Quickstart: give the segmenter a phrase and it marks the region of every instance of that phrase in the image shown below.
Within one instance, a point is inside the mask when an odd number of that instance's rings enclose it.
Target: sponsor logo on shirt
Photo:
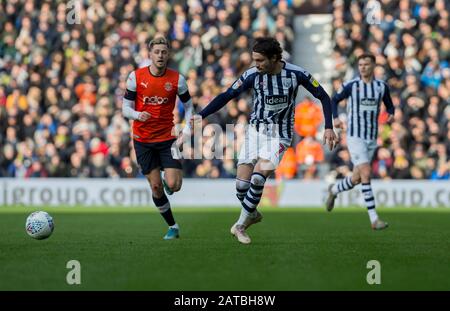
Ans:
[[[143,99],[144,104],[149,105],[158,105],[165,104],[168,102],[168,98],[166,97],[155,96],[147,97],[149,96],[144,96]]]
[[[360,100],[361,104],[362,105],[369,106],[373,106],[377,104],[375,98],[364,98]]]
[[[269,96],[265,96],[265,104],[270,105],[285,104],[285,103],[287,104],[289,100],[288,95],[271,95]]]
[[[266,109],[270,111],[278,111],[288,107],[289,103],[289,96],[287,95],[272,95],[270,96],[265,96],[264,101],[266,105]]]

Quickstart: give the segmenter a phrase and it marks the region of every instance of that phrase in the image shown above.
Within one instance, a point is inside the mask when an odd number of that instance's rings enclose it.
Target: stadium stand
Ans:
[[[173,57],[170,65],[186,76],[196,111],[201,110],[211,99],[229,86],[251,63],[251,55],[248,49],[256,36],[273,35],[281,42],[286,51],[284,58],[290,59],[294,39],[292,1],[191,0],[187,1],[84,1],[80,13],[80,24],[68,24],[66,3],[61,1],[28,1],[13,0],[0,2],[0,161],[0,177],[102,177],[125,178],[140,176],[130,144],[130,124],[121,115],[122,98],[128,73],[136,68],[148,65],[147,43],[157,32],[166,35],[172,42]],[[336,91],[342,82],[355,74],[355,58],[366,49],[377,56],[377,76],[388,81],[393,90],[392,95],[397,108],[396,121],[392,125],[382,124],[379,146],[373,166],[376,178],[415,178],[448,179],[450,146],[450,89],[448,8],[445,1],[381,1],[381,24],[369,25],[364,18],[365,1],[349,1],[335,0],[330,8],[333,15],[333,39],[336,43],[332,57],[336,64],[333,86]],[[327,173],[315,165],[329,161],[338,178],[347,174],[351,168],[344,136],[340,149],[325,156],[316,143],[311,149],[314,154],[313,160],[293,146],[276,175],[281,178],[321,178]],[[211,178],[235,177],[235,160],[184,160],[184,177]],[[231,102],[222,111],[211,116],[203,124],[214,123],[222,124],[246,123],[250,109],[248,96]],[[321,122],[318,111],[304,102],[297,110],[310,110],[314,121],[297,116],[295,127],[300,137],[313,137],[316,133],[313,127]],[[175,112],[175,123],[184,117],[181,102]],[[236,151],[225,146],[226,156]],[[204,136],[205,144],[212,138]]]
[[[364,51],[368,51],[375,55],[377,63],[376,77],[388,81],[396,110],[395,121],[392,125],[386,124],[386,115],[382,113],[380,135],[378,143],[380,147],[375,156],[373,164],[373,173],[376,178],[391,179],[449,179],[450,163],[450,70],[449,66],[450,52],[449,3],[443,0],[392,1],[386,0],[380,1],[380,15],[370,24],[366,18],[367,14],[364,10],[365,1],[349,1],[335,0],[333,4],[333,36],[335,43],[333,57],[336,65],[333,83],[335,91],[340,88],[342,81],[350,79],[357,73],[356,58]],[[338,178],[350,171],[347,153],[340,150],[345,148],[345,142],[331,157],[332,168],[338,168]]]

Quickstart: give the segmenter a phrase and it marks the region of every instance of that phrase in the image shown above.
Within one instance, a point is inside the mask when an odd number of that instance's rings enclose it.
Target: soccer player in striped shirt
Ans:
[[[388,123],[393,120],[394,112],[394,108],[390,94],[388,85],[383,81],[374,78],[375,58],[372,54],[364,54],[358,57],[358,65],[360,76],[344,84],[342,88],[332,97],[332,103],[335,127],[343,129],[343,125],[337,117],[337,106],[340,101],[347,99],[347,142],[352,162],[354,165],[353,174],[329,186],[329,194],[326,205],[328,211],[332,211],[336,197],[340,193],[351,189],[355,186],[361,183],[361,189],[368,212],[372,228],[375,230],[387,229],[388,225],[385,221],[380,220],[375,209],[375,200],[371,185],[371,161],[377,147],[378,123],[381,101],[385,104],[386,109],[389,114]]]
[[[292,142],[295,104],[298,88],[301,84],[315,97],[321,101],[325,117],[325,124],[324,141],[332,150],[337,142],[337,138],[333,130],[331,105],[329,97],[320,84],[307,71],[300,67],[286,62],[281,58],[282,49],[278,41],[272,38],[258,38],[253,46],[252,57],[256,66],[245,71],[240,78],[236,80],[226,92],[220,94],[198,114],[203,118],[217,111],[223,107],[231,100],[247,90],[252,89],[253,93],[252,101],[254,108],[250,118],[250,125],[247,129],[244,143],[241,147],[238,162],[236,185],[236,194],[242,205],[241,215],[238,220],[231,228],[231,232],[242,244],[250,244],[251,240],[246,231],[249,226],[261,221],[263,215],[256,210],[261,198],[266,180],[274,171],[278,165],[285,151]],[[195,119],[200,119],[199,115],[193,117],[191,128]]]

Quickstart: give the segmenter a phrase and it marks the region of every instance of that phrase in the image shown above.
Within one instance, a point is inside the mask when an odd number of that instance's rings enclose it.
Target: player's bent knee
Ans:
[[[175,179],[171,179],[166,181],[167,185],[171,190],[175,192],[179,191],[181,187],[181,183]]]
[[[173,188],[171,188],[173,192],[177,192],[180,191],[182,183],[181,182],[177,182]]]

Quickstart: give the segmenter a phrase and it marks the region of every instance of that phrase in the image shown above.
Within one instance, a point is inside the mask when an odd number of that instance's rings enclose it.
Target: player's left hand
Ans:
[[[328,145],[330,151],[334,149],[337,145],[339,142],[339,140],[333,129],[325,129],[323,140],[324,145]]]

